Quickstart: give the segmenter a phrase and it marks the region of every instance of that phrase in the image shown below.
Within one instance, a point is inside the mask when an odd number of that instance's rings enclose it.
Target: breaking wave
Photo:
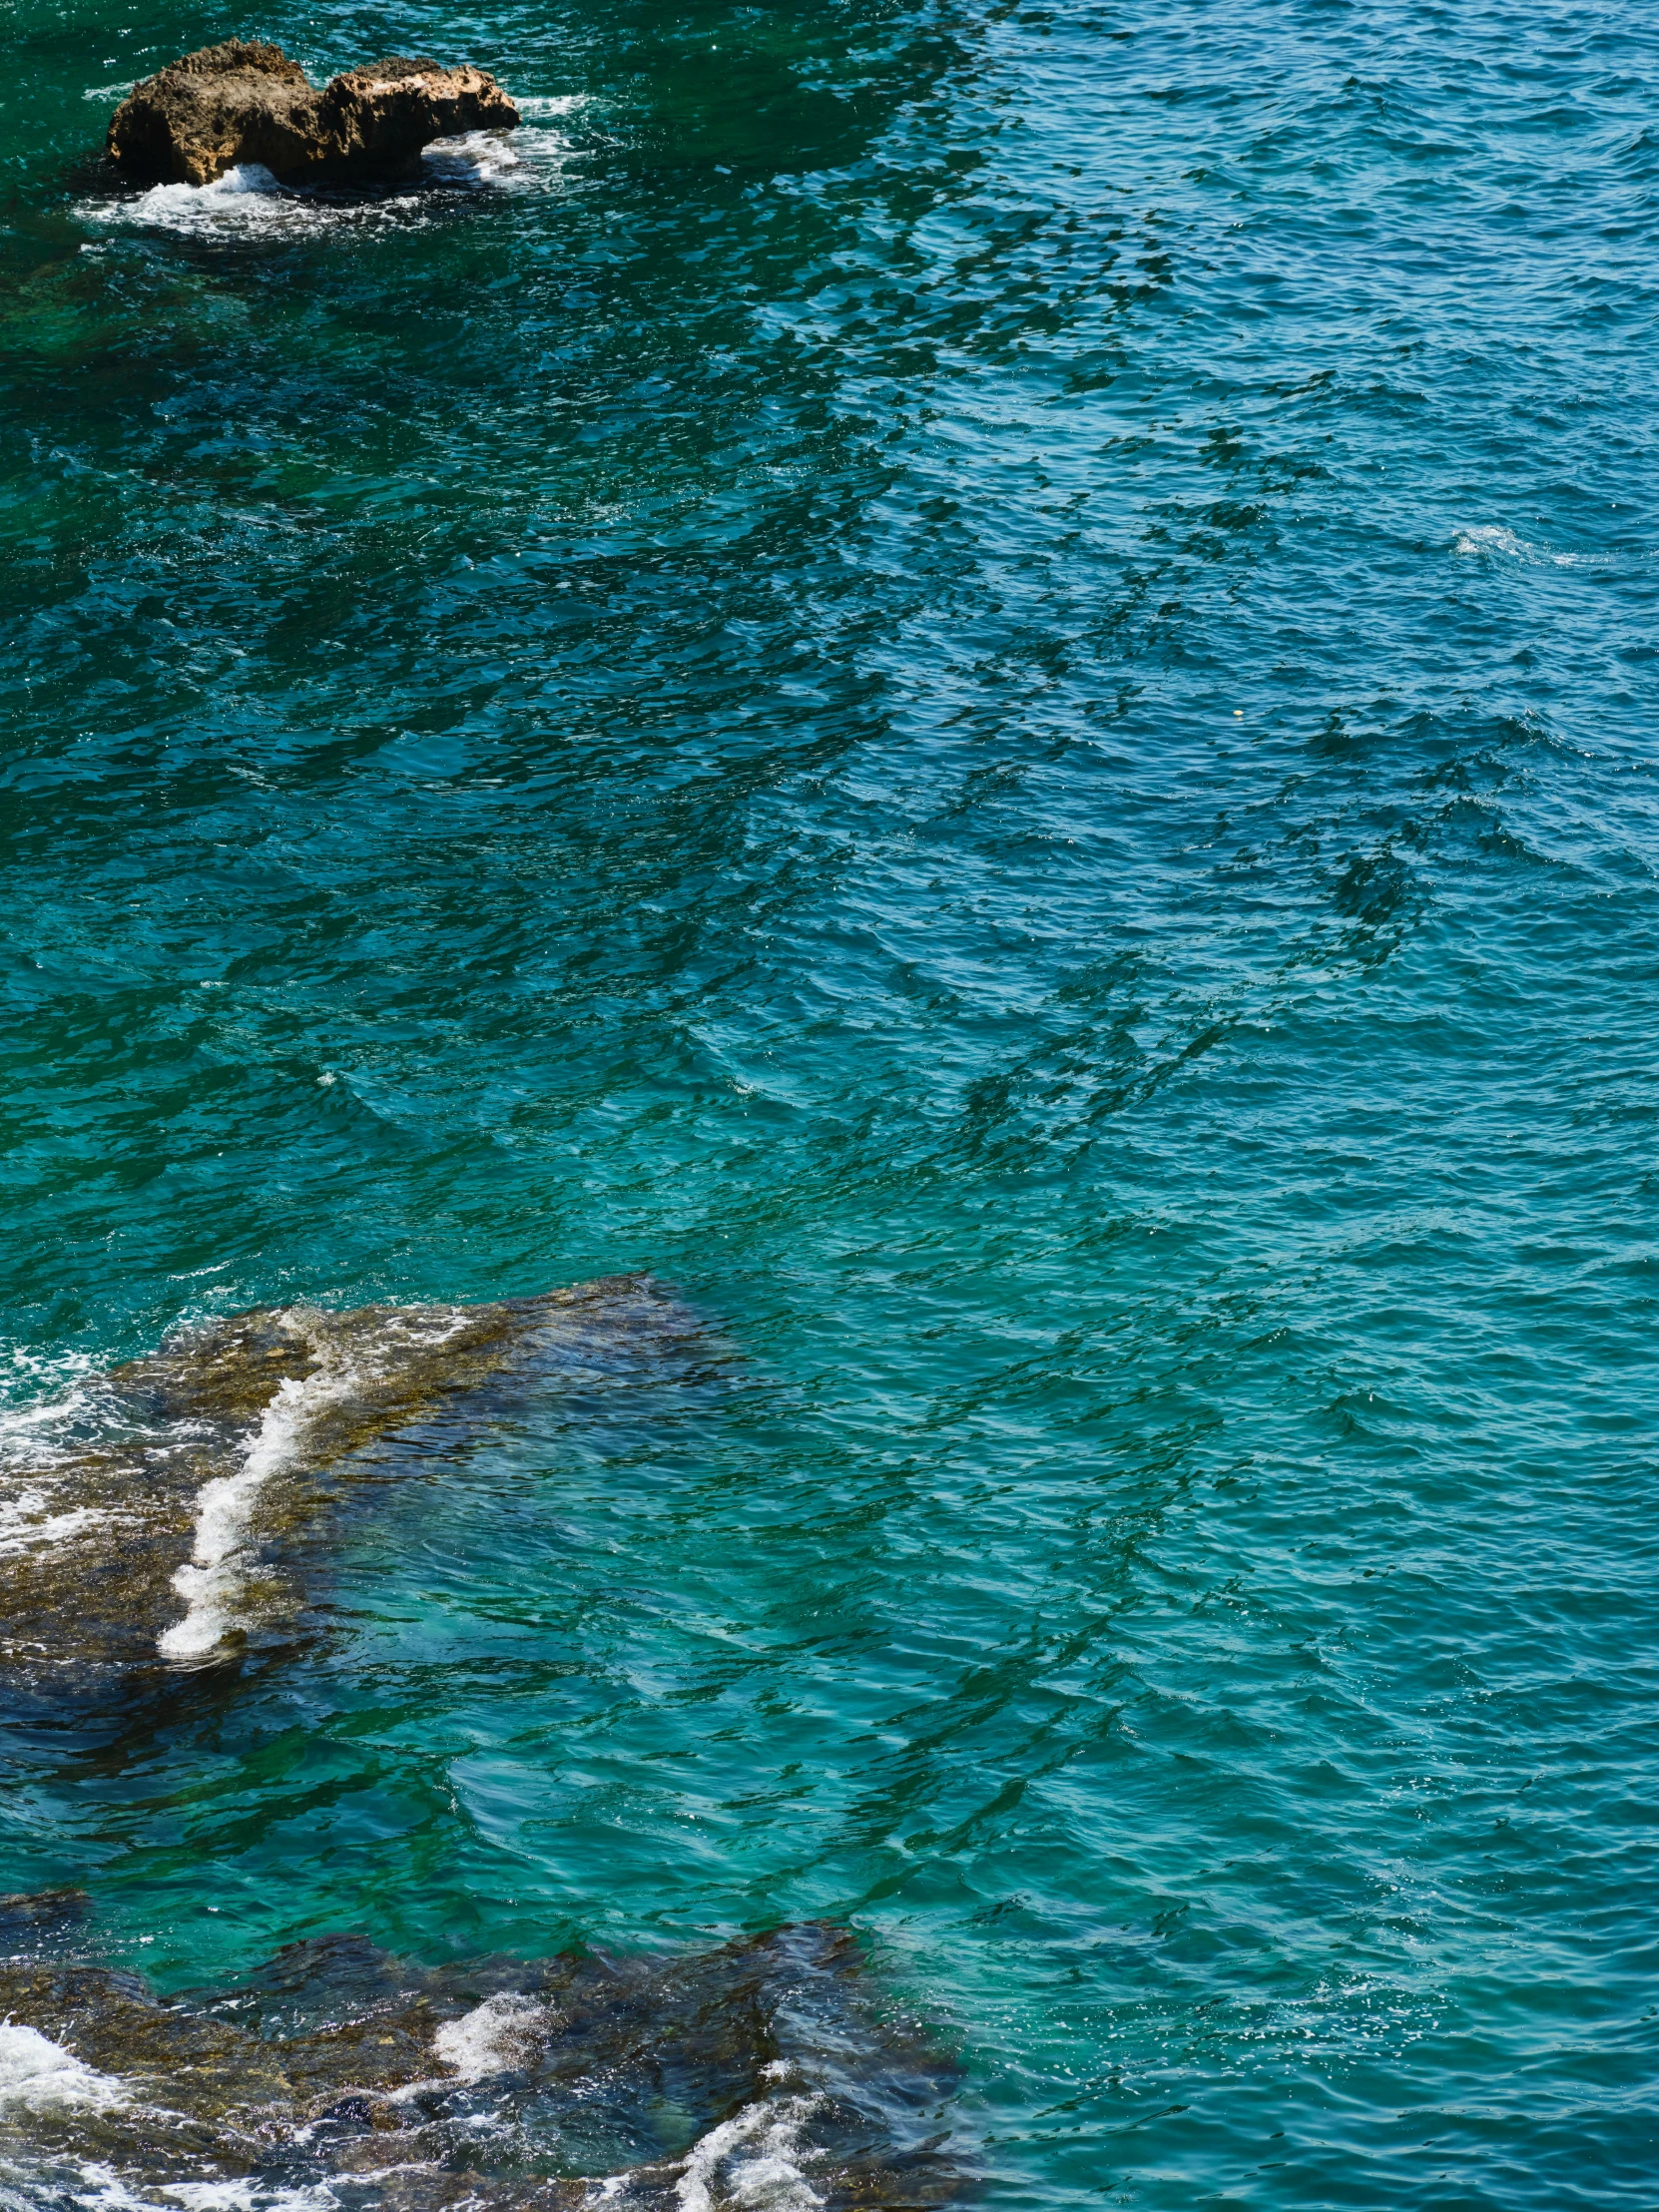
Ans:
[[[492,1995],[459,2019],[442,2024],[433,2035],[433,2053],[464,2081],[474,2081],[508,2068],[529,2055],[539,2031],[545,2031],[550,2018],[546,2007],[534,1999],[512,1991]]]
[[[801,2163],[814,2155],[806,2140],[806,2127],[824,2100],[809,2093],[751,2105],[713,2129],[695,2145],[675,2186],[679,2212],[712,2212],[729,2205],[764,2208],[764,2212],[817,2212],[826,2200],[809,2179]]]
[[[340,229],[409,224],[434,212],[447,196],[459,193],[514,194],[543,190],[555,179],[569,151],[567,140],[555,130],[530,126],[508,133],[478,131],[430,144],[422,153],[422,176],[397,189],[356,193],[284,185],[261,164],[242,164],[208,185],[161,184],[133,194],[80,200],[74,210],[81,222],[106,232],[126,229],[159,230],[202,240],[262,240],[310,236]],[[528,111],[566,112],[570,102],[526,103]]]
[[[22,2108],[33,2111],[73,2107],[107,2111],[130,2101],[125,2083],[90,2066],[32,2025],[0,2019],[0,2108]]]
[[[259,1493],[271,1479],[293,1464],[304,1450],[309,1427],[326,1407],[347,1397],[357,1377],[351,1368],[329,1361],[327,1344],[315,1346],[322,1361],[316,1373],[302,1380],[282,1380],[237,1471],[208,1481],[198,1495],[193,1556],[173,1575],[173,1587],[186,1602],[186,1615],[158,1638],[158,1650],[167,1660],[196,1659],[213,1653],[242,1622],[241,1588],[248,1566],[253,1512]]]

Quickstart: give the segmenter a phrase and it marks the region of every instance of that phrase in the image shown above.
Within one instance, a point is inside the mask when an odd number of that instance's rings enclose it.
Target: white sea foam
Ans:
[[[255,1503],[266,1483],[296,1460],[312,1418],[351,1387],[352,1371],[324,1365],[304,1380],[281,1382],[236,1472],[207,1482],[198,1494],[193,1557],[174,1574],[173,1586],[187,1604],[186,1616],[163,1633],[157,1645],[162,1657],[179,1660],[205,1657],[217,1649],[240,1619]]]
[[[244,2178],[157,2185],[140,2195],[107,2164],[87,2162],[78,2165],[78,2185],[67,2200],[91,2212],[170,2212],[171,2207],[183,2205],[190,2212],[337,2212],[339,2198],[325,2183],[299,2187],[262,2184]],[[379,2177],[372,2174],[361,2177],[369,2182]]]
[[[306,2187],[262,2187],[245,2179],[161,2185],[158,2195],[187,2208],[187,2212],[332,2212],[339,2202],[333,2191],[323,2184]]]
[[[110,2166],[101,2162],[77,2161],[73,2169],[73,2186],[65,2190],[71,2176],[62,2170],[51,2177],[53,2185],[51,2202],[77,2205],[87,2212],[157,2212],[157,2199],[136,2195]],[[40,2177],[21,2172],[18,2177],[25,2182],[25,2193],[19,2197],[7,2195],[0,2200],[7,2212],[29,2212],[41,2202]]]
[[[543,188],[561,168],[569,143],[555,130],[522,127],[511,133],[477,132],[434,142],[422,152],[424,180],[402,191],[357,199],[284,186],[261,164],[240,165],[208,185],[165,184],[128,197],[81,201],[74,211],[84,223],[103,230],[139,228],[210,240],[274,240],[417,221],[430,209],[432,185],[500,193],[520,193]]]
[[[130,199],[81,202],[76,211],[83,220],[103,226],[128,226],[163,229],[194,236],[225,237],[261,232],[279,220],[286,199],[273,174],[260,164],[236,166],[214,182],[198,187],[180,183],[155,186]]]
[[[435,181],[480,189],[518,193],[543,189],[562,166],[570,150],[568,141],[558,131],[522,126],[510,132],[480,131],[430,143],[422,152],[422,162]],[[561,110],[565,104],[548,102],[548,108]]]
[[[234,1472],[209,1480],[197,1494],[193,1557],[174,1574],[173,1586],[187,1604],[186,1616],[160,1636],[157,1649],[168,1660],[208,1658],[246,1618],[246,1580],[251,1563],[254,1514],[261,1491],[276,1477],[300,1461],[311,1444],[316,1417],[395,1372],[400,1354],[437,1347],[466,1324],[465,1309],[436,1307],[386,1314],[376,1339],[355,1349],[362,1367],[340,1357],[339,1346],[330,1339],[328,1316],[313,1309],[295,1308],[282,1318],[282,1327],[307,1346],[319,1365],[304,1380],[284,1380],[277,1387]]]
[[[0,1355],[0,1390],[9,1394],[14,1389],[29,1393],[0,1409],[0,1459],[4,1459],[13,1438],[32,1440],[39,1431],[79,1417],[86,1410],[88,1399],[85,1384],[97,1367],[89,1355],[42,1356],[14,1343]]]
[[[432,142],[422,150],[422,164],[434,179],[448,184],[478,187],[518,188],[527,165],[514,140],[517,135],[480,131]]]
[[[105,230],[128,228],[166,231],[187,237],[224,242],[303,237],[341,227],[404,219],[418,204],[418,191],[357,202],[334,202],[284,188],[263,165],[251,164],[237,166],[203,187],[179,183],[155,186],[133,197],[79,202],[75,211],[84,222]]]
[[[0,2105],[42,2110],[76,2107],[108,2109],[129,2101],[124,2083],[95,2069],[31,2026],[7,2020],[0,2022]]]
[[[84,1360],[45,1362],[15,1347],[8,1358],[12,1376],[38,1392],[24,1401],[0,1408],[0,1557],[13,1556],[74,1538],[112,1516],[88,1506],[57,1510],[53,1465],[74,1466],[74,1451],[55,1432],[80,1425],[87,1413],[90,1399],[80,1381],[92,1364]],[[0,1365],[0,1388],[9,1380]],[[41,1382],[59,1385],[40,1390]]]
[[[550,2017],[547,2007],[527,1995],[506,1991],[483,2000],[471,2013],[440,2025],[432,2037],[433,2054],[454,2069],[462,2081],[474,2081],[520,2065],[545,2031]]]
[[[1494,555],[1527,565],[1567,568],[1596,568],[1612,565],[1619,557],[1611,554],[1563,552],[1524,540],[1508,528],[1495,524],[1466,527],[1457,537],[1452,550],[1460,556]]]
[[[802,2169],[804,2127],[820,2100],[811,2094],[754,2103],[709,2132],[693,2147],[675,2187],[680,2212],[714,2212],[717,2205],[733,2204],[760,2212],[816,2212],[826,2202]]]

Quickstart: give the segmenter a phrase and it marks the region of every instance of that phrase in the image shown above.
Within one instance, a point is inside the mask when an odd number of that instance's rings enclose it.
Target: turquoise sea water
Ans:
[[[727,1348],[716,1380],[520,1401],[499,1425],[422,1432],[340,1541],[333,1636],[291,1665],[101,1749],[80,1715],[5,1739],[0,1891],[83,1883],[109,1954],[178,1986],[337,1928],[431,1960],[490,1949],[688,1949],[811,1915],[856,1928],[887,1983],[961,2053],[956,2138],[982,2207],[1640,2208],[1659,2202],[1654,1484],[1659,800],[1655,769],[1659,33],[1641,9],[1247,0],[1238,8],[835,4],[273,7],[259,19],[16,0],[3,105],[4,1313],[13,1484],[43,1407],[184,1320],[265,1303],[491,1298],[641,1268],[689,1298]],[[225,192],[113,197],[91,161],[122,85],[227,29],[274,36],[317,75],[389,49],[478,60],[527,101],[516,164],[475,149],[427,192],[351,208]]]

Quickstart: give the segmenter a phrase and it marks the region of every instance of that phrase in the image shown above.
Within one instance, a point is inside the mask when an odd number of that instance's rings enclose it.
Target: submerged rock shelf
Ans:
[[[344,1477],[343,1463],[383,1436],[513,1375],[557,1375],[568,1382],[661,1373],[700,1342],[697,1318],[648,1279],[623,1276],[482,1306],[372,1306],[340,1313],[307,1306],[258,1310],[182,1332],[154,1355],[114,1369],[89,1391],[76,1424],[39,1453],[0,1549],[0,1667],[12,1690],[97,1697],[181,1669],[220,1665],[250,1645],[290,1641],[302,1616],[315,1547],[308,1544]]]
[[[240,1983],[164,1999],[141,1977],[82,1960],[27,1955],[0,1966],[0,2069],[10,2067],[7,2106],[26,2126],[33,2154],[67,2178],[97,2169],[129,2191],[172,2192],[208,2181],[239,2185],[239,2202],[325,2185],[332,2201],[431,2212],[450,2205],[566,2212],[601,2202],[623,2212],[677,2212],[729,2203],[792,2208],[930,2207],[954,2197],[963,2175],[943,2148],[940,2110],[955,2070],[935,2040],[879,2008],[851,1936],[812,1922],[687,1957],[622,1959],[595,1952],[420,1968],[350,1936],[295,1942]],[[53,1918],[55,1900],[0,1900],[0,1929],[36,1928]],[[73,1921],[77,1900],[60,1892],[56,1910]]]

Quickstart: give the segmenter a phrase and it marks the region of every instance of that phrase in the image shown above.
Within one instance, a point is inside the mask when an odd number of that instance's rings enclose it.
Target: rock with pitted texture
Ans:
[[[107,146],[114,161],[135,180],[203,185],[242,165],[261,165],[282,182],[367,181],[410,174],[431,141],[475,130],[513,128],[521,118],[493,77],[468,65],[448,70],[429,58],[387,58],[343,73],[318,90],[278,47],[235,40],[192,53],[137,86],[112,119]]]

